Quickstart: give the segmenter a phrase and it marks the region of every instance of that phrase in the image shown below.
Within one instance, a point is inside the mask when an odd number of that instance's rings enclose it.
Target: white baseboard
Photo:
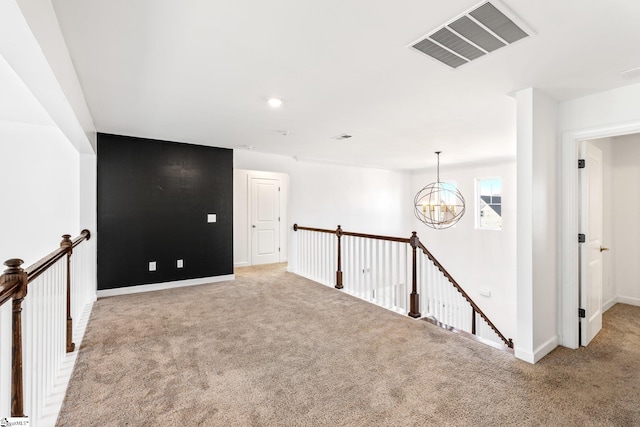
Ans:
[[[295,269],[293,268],[289,265],[288,265],[286,270],[288,271],[286,272],[295,273]]]
[[[535,358],[533,353],[523,350],[515,345],[514,352],[514,356],[519,359],[529,363],[534,364],[535,362]]]
[[[636,306],[640,306],[640,298],[630,297],[621,296],[617,296],[617,301],[615,302]]]
[[[102,290],[98,290],[97,293],[98,298],[137,293],[154,291],[175,288],[191,286],[201,285],[225,281],[231,281],[236,279],[234,273],[229,275],[226,275],[176,281],[153,284],[135,285],[126,287]]]
[[[614,296],[603,304],[602,309],[603,314],[605,312],[615,305],[615,304],[619,302],[617,297]]]
[[[534,352],[534,357],[535,363],[540,360],[554,349],[559,345],[559,335],[555,335],[538,347]]]
[[[252,264],[248,261],[244,261],[240,262],[236,262],[234,263],[234,267],[245,267],[252,266]],[[287,261],[286,257],[285,259],[279,260],[278,263],[282,263],[287,262]],[[259,263],[258,265],[260,265]]]
[[[559,340],[558,335],[555,335],[539,346],[532,352],[527,351],[517,347],[514,349],[514,353],[515,357],[522,360],[532,364],[536,363],[558,346]]]

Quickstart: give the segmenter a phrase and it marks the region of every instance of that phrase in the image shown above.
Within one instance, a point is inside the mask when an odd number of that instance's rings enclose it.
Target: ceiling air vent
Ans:
[[[462,15],[437,28],[408,46],[437,60],[454,69],[493,51],[527,37],[533,33],[530,29],[524,30],[525,24],[516,24],[516,18],[501,4],[495,0],[491,2],[483,2]]]
[[[344,140],[348,139],[352,137],[352,135],[346,134],[343,134],[339,135],[332,137],[332,139],[337,140]]]

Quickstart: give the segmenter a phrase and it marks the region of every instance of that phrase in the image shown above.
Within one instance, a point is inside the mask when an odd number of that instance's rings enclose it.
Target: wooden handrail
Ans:
[[[61,245],[60,247],[31,265],[26,270],[28,277],[28,282],[31,283],[45,271],[66,255],[72,252],[72,249],[84,241],[90,239],[91,235],[89,230],[84,229],[79,236],[72,241],[70,240],[70,235],[63,235],[63,241],[66,245]],[[67,244],[71,241],[71,245]]]
[[[72,241],[72,248],[74,248],[84,241],[86,240],[90,240],[91,236],[91,234],[89,230],[88,229],[84,229],[80,232],[82,233]]]
[[[366,234],[350,232],[343,232],[343,235],[356,237],[367,238],[371,239],[388,241],[404,243],[410,243],[410,239],[406,238],[377,235]]]
[[[59,248],[37,261],[30,266],[25,270],[27,274],[28,278],[28,283],[32,282],[43,273],[47,270],[53,265],[67,254],[68,250],[66,247],[59,247]]]
[[[0,282],[0,307],[6,302],[11,299],[16,291],[18,286],[20,285],[20,281],[16,279],[11,280],[3,274],[0,279],[5,279],[7,282]],[[7,263],[4,264],[7,265]]]
[[[26,269],[22,268],[23,260],[15,258],[7,260],[4,265],[8,267],[0,277],[0,306],[12,299],[12,342],[11,417],[24,417],[23,375],[22,358],[22,303],[28,292],[28,285],[66,255],[67,259],[66,292],[67,307],[66,312],[67,321],[66,328],[66,352],[74,351],[75,346],[72,341],[71,294],[71,279],[70,258],[74,248],[85,240],[91,239],[90,231],[85,229],[72,241],[69,234],[63,235],[60,247],[34,263]]]
[[[326,229],[314,228],[298,226],[298,224],[294,224],[293,226],[293,230],[295,231],[302,230],[318,232],[323,233],[335,234],[336,230],[330,230]]]
[[[404,243],[409,243],[410,239],[406,238],[377,235],[359,233],[342,231],[342,236],[349,236],[389,241]],[[323,229],[317,228],[305,227],[294,224],[292,229],[295,231],[301,230],[319,232],[323,233],[336,234],[336,230]]]
[[[429,259],[448,280],[473,308],[474,312],[480,315],[500,338],[509,348],[513,348],[513,343],[512,339],[507,339],[497,328],[457,282],[442,265],[421,242],[418,242],[418,246]],[[472,326],[473,332],[475,335],[475,314],[472,318]]]
[[[340,225],[334,230],[300,226],[294,223],[293,230],[296,231],[301,230],[331,234],[335,234],[338,239],[338,246],[337,251],[338,257],[336,277],[336,289],[343,289],[342,276],[341,243],[341,236],[349,236],[380,240],[404,243],[410,244],[412,248],[412,289],[409,298],[409,309],[408,314],[410,317],[417,318],[421,317],[419,306],[419,295],[417,289],[417,249],[420,249],[465,299],[470,305],[472,309],[472,318],[471,322],[472,334],[476,335],[476,314],[479,314],[504,343],[508,348],[513,348],[514,344],[512,339],[508,339],[504,336],[470,297],[426,247],[420,241],[415,231],[410,238],[405,238],[384,236],[343,231]]]

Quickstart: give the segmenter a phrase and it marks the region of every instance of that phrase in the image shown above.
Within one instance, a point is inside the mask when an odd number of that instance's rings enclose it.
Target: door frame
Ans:
[[[234,168],[234,212],[233,216],[234,228],[234,267],[242,267],[251,266],[251,235],[250,208],[251,178],[280,179],[281,184],[280,203],[280,245],[281,249],[280,256],[280,262],[287,262],[289,258],[289,251],[291,235],[289,219],[290,215],[289,197],[290,191],[290,178],[289,173],[264,171],[249,169]]]
[[[283,246],[281,242],[282,238],[282,193],[283,181],[281,177],[268,177],[249,174],[248,177],[248,210],[247,214],[248,222],[247,226],[249,239],[249,247],[248,245],[249,252],[248,257],[249,265],[255,265],[253,257],[255,249],[253,243],[253,234],[254,230],[252,226],[254,210],[253,201],[253,188],[252,184],[254,179],[259,180],[270,180],[277,181],[278,185],[278,212],[280,220],[278,226],[278,241],[279,249]],[[282,251],[279,250],[278,257],[278,262],[282,262]]]
[[[562,181],[558,202],[561,214],[559,221],[561,236],[558,242],[558,253],[560,258],[558,262],[559,274],[558,301],[558,330],[560,334],[559,344],[576,350],[579,346],[579,319],[578,315],[579,303],[579,265],[578,248],[579,216],[580,210],[579,206],[578,163],[580,142],[587,140],[619,136],[636,133],[640,133],[640,122],[631,122],[562,133],[560,151],[560,177]]]

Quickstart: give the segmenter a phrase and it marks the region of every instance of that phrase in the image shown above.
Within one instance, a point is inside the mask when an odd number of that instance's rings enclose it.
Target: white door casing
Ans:
[[[280,179],[251,178],[251,211],[250,215],[251,239],[251,265],[274,263],[280,262],[280,244],[279,240],[280,232]]]
[[[602,151],[587,141],[582,141],[580,147],[580,157],[585,160],[585,168],[580,170],[579,176],[580,196],[580,232],[585,234],[585,242],[579,244],[580,273],[580,306],[585,312],[585,317],[580,319],[580,344],[586,346],[596,335],[600,330],[602,326],[603,258],[601,249],[603,244],[603,162]]]
[[[584,129],[564,132],[562,136],[561,149],[561,176],[562,194],[560,205],[562,214],[559,219],[559,225],[561,232],[561,240],[559,248],[560,281],[559,298],[561,302],[558,313],[559,318],[560,344],[566,347],[575,349],[579,347],[578,324],[578,319],[576,315],[579,305],[579,262],[578,250],[579,246],[576,242],[576,235],[581,232],[579,228],[579,191],[577,162],[581,141],[640,133],[640,120],[629,122],[624,122]]]

